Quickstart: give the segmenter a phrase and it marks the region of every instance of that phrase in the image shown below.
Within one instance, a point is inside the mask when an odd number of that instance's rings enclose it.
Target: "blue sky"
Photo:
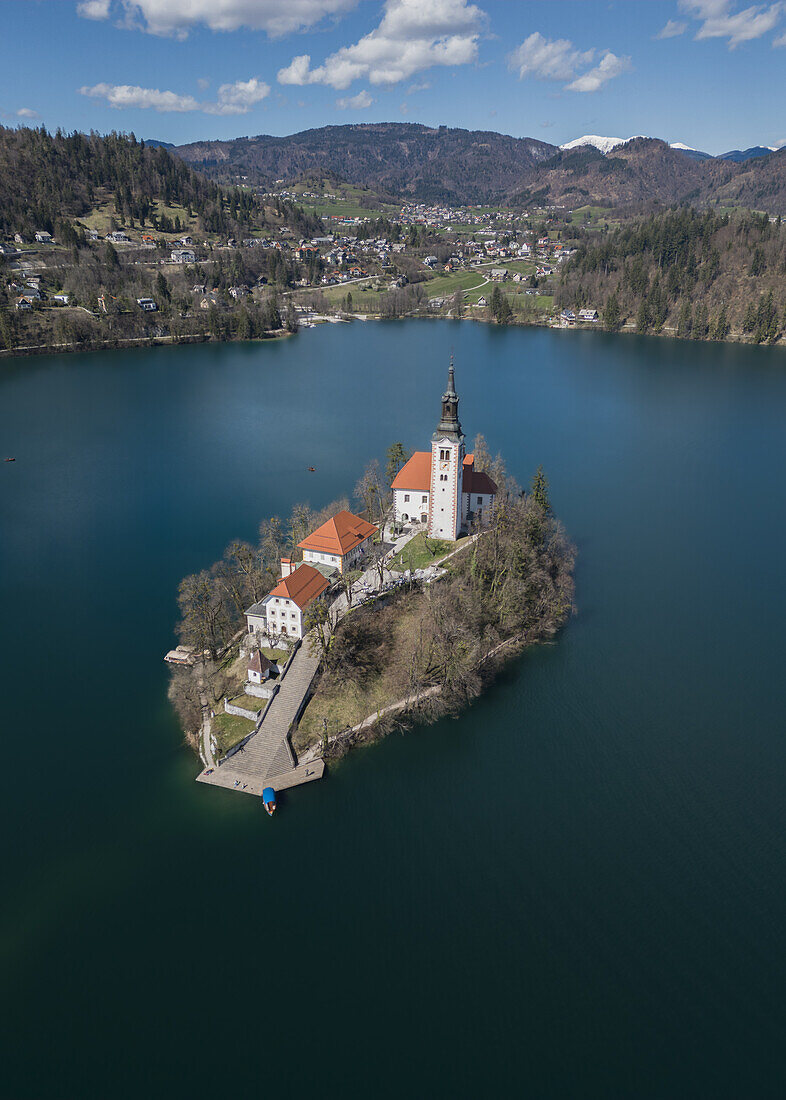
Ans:
[[[139,137],[179,142],[265,133],[282,135],[321,125],[366,121],[411,121],[492,130],[559,143],[587,133],[623,137],[642,133],[717,153],[734,147],[786,144],[786,121],[780,108],[786,97],[786,1],[752,5],[726,0],[477,0],[70,0],[4,0],[0,5],[0,38],[4,62],[0,69],[0,120],[5,124],[44,124],[49,128],[134,131]]]

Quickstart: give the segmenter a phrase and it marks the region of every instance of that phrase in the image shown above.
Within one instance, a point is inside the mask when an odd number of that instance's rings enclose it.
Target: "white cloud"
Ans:
[[[629,57],[619,57],[608,50],[603,56],[597,66],[578,77],[566,86],[566,90],[587,93],[597,92],[606,82],[633,68]]]
[[[109,18],[110,0],[82,0],[77,6],[77,12],[80,17],[96,20],[103,20]]]
[[[773,40],[773,47],[781,47],[786,46],[786,34],[783,34]]]
[[[202,90],[206,90],[210,84],[210,79],[203,77],[197,78],[197,83],[198,87]]]
[[[152,109],[158,112],[176,112],[180,113],[198,111],[215,115],[228,115],[245,114],[256,104],[269,95],[271,87],[257,78],[252,78],[247,81],[238,81],[232,84],[224,84],[218,88],[217,102],[200,102],[192,95],[180,95],[172,91],[147,88],[136,86],[100,83],[91,87],[85,86],[79,89],[81,94],[94,99],[103,99],[113,109]]]
[[[31,108],[23,107],[16,111],[16,117],[31,120],[41,118],[38,112]]]
[[[433,66],[455,66],[473,62],[477,55],[477,40],[486,14],[467,0],[385,0],[383,19],[377,27],[353,45],[340,48],[315,69],[311,69],[311,55],[299,55],[277,74],[281,84],[325,84],[342,91],[357,79],[366,79],[372,84],[395,84]]]
[[[364,89],[354,96],[350,97],[343,97],[336,100],[336,107],[342,110],[349,109],[354,110],[365,109],[371,106],[375,101],[371,96],[368,91]]]
[[[210,30],[230,32],[244,27],[265,32],[274,37],[310,28],[327,17],[341,15],[356,6],[357,0],[280,0],[84,0],[76,5],[78,14],[86,18],[107,19],[111,8],[124,14],[124,25],[155,35],[184,39],[192,28],[205,24]]]
[[[610,51],[604,51],[597,66],[587,69],[595,57],[595,48],[584,51],[577,50],[572,42],[566,39],[549,40],[536,31],[508,56],[509,69],[518,70],[520,80],[529,77],[552,81],[570,81],[565,86],[566,90],[581,92],[593,92],[598,90],[609,80],[632,68],[630,57],[618,57]]]
[[[116,109],[153,109],[160,112],[186,112],[199,110],[200,105],[193,96],[182,96],[173,92],[127,85],[113,85],[106,83],[100,83],[91,87],[85,86],[79,89],[80,93],[91,98],[106,100],[109,106]]]
[[[252,78],[247,81],[238,81],[234,83],[221,85],[218,90],[217,100],[216,104],[204,104],[203,109],[207,114],[226,115],[245,114],[255,105],[270,94],[270,86],[257,78]]]
[[[687,30],[687,23],[669,19],[665,25],[655,38],[661,40],[676,37],[681,35]]]
[[[594,56],[594,49],[582,52],[575,49],[572,42],[566,39],[548,40],[538,32],[533,32],[508,58],[509,69],[518,70],[520,80],[526,77],[549,80],[569,80],[576,76],[577,71],[590,63]]]
[[[431,82],[427,80],[422,80],[424,81],[417,82],[409,86],[406,95],[414,94],[431,88]]]
[[[744,42],[758,39],[773,29],[778,23],[783,6],[781,0],[770,5],[754,5],[737,12],[733,11],[731,0],[680,0],[680,8],[687,14],[702,22],[695,36],[696,40],[712,38],[728,38],[729,50]]]

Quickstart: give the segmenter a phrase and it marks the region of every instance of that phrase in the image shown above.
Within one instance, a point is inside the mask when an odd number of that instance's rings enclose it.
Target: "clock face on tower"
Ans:
[[[445,471],[447,471],[449,467],[449,463],[446,461],[442,461],[440,464],[440,470]]]

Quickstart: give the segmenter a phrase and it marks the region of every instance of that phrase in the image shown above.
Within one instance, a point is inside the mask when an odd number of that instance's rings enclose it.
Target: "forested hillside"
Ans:
[[[175,153],[194,166],[220,179],[235,180],[240,173],[259,185],[269,186],[277,179],[295,180],[305,173],[334,172],[347,181],[423,201],[488,202],[516,189],[538,164],[554,155],[557,147],[535,139],[513,137],[492,132],[428,126],[412,123],[380,123],[322,127],[283,137],[264,135],[227,141],[207,141],[177,147]]]
[[[682,337],[722,339],[735,334],[761,342],[776,342],[786,329],[786,232],[779,218],[772,223],[766,214],[738,213],[721,215],[682,207],[620,228],[597,242],[585,242],[565,266],[556,302],[563,307],[598,307],[606,328],[612,331],[631,321],[640,332],[672,331]]]
[[[19,233],[28,240],[39,229],[63,237],[62,226],[89,213],[98,202],[113,199],[117,222],[129,227],[148,224],[154,229],[173,232],[175,225],[159,225],[155,204],[184,207],[190,216],[195,215],[203,232],[224,235],[238,234],[246,227],[265,223],[264,211],[250,191],[233,188],[226,190],[202,176],[164,148],[147,148],[132,135],[51,134],[44,129],[0,128],[0,237]],[[295,208],[289,212],[296,218]]]

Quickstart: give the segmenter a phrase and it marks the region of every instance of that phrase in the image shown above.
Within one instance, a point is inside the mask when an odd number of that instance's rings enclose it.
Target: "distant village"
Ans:
[[[598,322],[596,309],[554,311],[552,300],[561,264],[576,251],[569,230],[571,212],[548,209],[522,213],[407,202],[385,219],[322,213],[323,232],[304,238],[285,223],[264,234],[222,239],[195,231],[166,234],[138,227],[110,225],[104,233],[87,224],[74,224],[79,247],[97,249],[98,262],[116,264],[115,277],[86,295],[82,287],[85,272],[68,264],[75,247],[41,228],[30,240],[18,233],[0,244],[0,279],[9,309],[43,319],[47,310],[68,310],[74,319],[132,313],[153,318],[154,334],[198,333],[210,314],[212,336],[218,335],[216,316],[226,316],[223,338],[257,333],[233,330],[232,311],[276,300],[265,328],[284,328],[283,311],[290,309],[289,332],[300,324],[308,325],[345,316],[400,316],[410,313],[463,314],[484,319],[492,306],[492,290],[497,285],[512,305],[511,313],[561,326]],[[324,204],[335,198],[332,192],[297,192],[281,188],[273,196]],[[117,270],[127,286],[118,287]],[[378,236],[372,229],[390,226]],[[240,275],[231,282],[226,272]]]

